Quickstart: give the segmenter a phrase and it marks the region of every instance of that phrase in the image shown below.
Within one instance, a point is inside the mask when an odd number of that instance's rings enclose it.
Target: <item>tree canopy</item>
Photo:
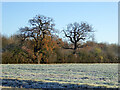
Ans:
[[[74,45],[74,49],[75,51],[78,47],[78,42],[81,40],[86,40],[86,39],[91,37],[91,32],[92,34],[93,30],[92,26],[91,26],[88,24],[84,22],[80,23],[74,22],[76,23],[72,23],[67,25],[67,29],[63,30],[64,33],[67,38],[69,38],[69,39]]]
[[[37,61],[38,61],[39,64],[40,62],[38,58],[39,54],[41,55],[42,51],[41,51],[44,44],[45,43],[41,43],[46,40],[45,39],[46,36],[50,36],[51,38],[51,34],[54,30],[55,23],[54,25],[53,21],[54,20],[49,17],[46,17],[42,15],[39,15],[35,17],[34,18],[29,20],[30,26],[31,27],[28,27],[20,28],[21,38],[22,36],[23,40],[29,39],[33,39],[34,41],[34,56],[35,56]]]

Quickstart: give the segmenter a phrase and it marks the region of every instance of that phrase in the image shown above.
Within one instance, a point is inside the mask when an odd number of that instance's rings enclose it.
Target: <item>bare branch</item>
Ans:
[[[63,30],[65,34],[65,36],[69,38],[70,40],[74,45],[74,49],[76,50],[78,45],[76,44],[81,40],[85,40],[88,36],[89,38],[89,33],[93,32],[92,29],[92,27],[88,24],[84,22],[83,22],[80,24],[76,22],[72,24],[68,24],[67,26],[67,30]]]
[[[66,34],[64,35],[69,38],[72,43],[74,43],[74,41],[73,41],[71,36],[67,35],[65,31],[64,30],[62,31]]]

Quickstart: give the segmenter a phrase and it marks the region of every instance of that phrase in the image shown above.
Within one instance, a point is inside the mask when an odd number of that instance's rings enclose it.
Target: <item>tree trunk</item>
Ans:
[[[38,64],[40,64],[40,61],[38,57]]]
[[[77,48],[77,42],[75,42],[74,45],[74,50],[78,49]]]
[[[74,45],[74,50],[73,54],[77,53],[76,52],[77,46],[77,42],[75,42]]]

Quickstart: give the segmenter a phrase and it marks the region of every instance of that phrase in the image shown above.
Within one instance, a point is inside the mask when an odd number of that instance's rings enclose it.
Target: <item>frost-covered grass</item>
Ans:
[[[81,84],[85,84],[97,86],[117,87],[118,87],[118,64],[39,64],[41,65],[33,64],[3,64],[2,67],[2,77],[0,78],[5,78],[5,79],[9,78],[9,79],[13,78],[17,79],[38,81],[51,82],[66,83]]]

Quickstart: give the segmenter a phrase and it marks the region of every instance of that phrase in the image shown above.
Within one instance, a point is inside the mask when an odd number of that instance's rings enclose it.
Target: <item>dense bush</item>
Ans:
[[[40,63],[117,63],[118,61],[118,45],[114,44],[98,43],[89,41],[85,43],[82,44],[80,48],[77,49],[75,54],[73,54],[74,50],[70,48],[73,46],[71,45],[73,44],[69,43],[62,41],[63,40],[59,38],[54,36],[54,37],[51,41],[48,37],[44,42],[44,45],[41,50],[42,50],[42,54],[38,55],[40,60]],[[14,64],[21,63],[37,63],[36,59],[35,58],[33,48],[34,42],[31,38],[31,40],[25,40],[23,43],[20,37],[17,37],[20,35],[13,35],[15,36],[7,37],[3,36],[1,37],[2,39],[2,62],[3,64],[14,63]],[[43,43],[42,41],[41,43]]]

